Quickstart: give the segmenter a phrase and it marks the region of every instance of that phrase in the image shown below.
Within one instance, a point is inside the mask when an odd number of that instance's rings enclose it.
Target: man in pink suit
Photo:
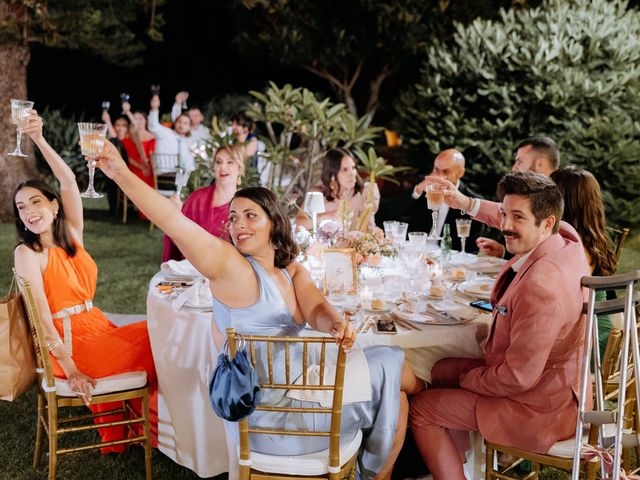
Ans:
[[[585,296],[580,284],[581,277],[589,274],[589,268],[579,236],[571,226],[561,221],[564,201],[555,184],[546,176],[530,172],[515,172],[505,176],[498,185],[498,196],[502,204],[468,198],[453,189],[446,201],[452,207],[468,211],[476,219],[501,230],[506,239],[506,248],[515,255],[503,268],[491,293],[491,302],[494,306],[492,324],[484,349],[485,360],[454,358],[440,360],[431,371],[433,387],[414,397],[411,403],[410,423],[419,450],[435,479],[464,479],[462,464],[470,430],[477,430],[490,441],[544,453],[557,441],[571,437],[575,432],[581,363],[585,329],[582,306]],[[433,180],[439,183],[447,183],[439,178]]]

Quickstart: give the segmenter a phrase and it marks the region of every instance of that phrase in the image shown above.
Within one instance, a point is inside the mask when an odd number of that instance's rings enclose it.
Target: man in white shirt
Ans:
[[[465,159],[461,152],[453,148],[440,152],[434,161],[432,175],[447,179],[467,196],[481,197],[466,186],[461,180],[465,172]],[[430,233],[432,226],[431,212],[427,206],[427,202],[424,193],[428,183],[426,179],[415,185],[412,196],[415,201],[411,210],[412,214],[409,223],[409,231],[423,231]],[[456,218],[469,218],[464,212],[451,208],[444,202],[439,211],[439,219],[436,231],[436,235],[441,236],[444,224],[449,224],[453,249],[460,250],[461,246],[460,240],[456,233]],[[475,240],[484,228],[480,222],[472,221],[470,240],[467,243],[467,251],[472,252],[477,251]]]
[[[202,110],[197,105],[191,105],[184,113],[188,116],[191,121],[191,134],[188,138],[188,142],[190,147],[203,141],[211,139],[210,131],[206,126],[202,124],[204,117]],[[171,111],[171,117],[174,122],[183,112],[182,106],[186,101],[188,97],[188,92],[179,92],[176,95],[174,104]]]

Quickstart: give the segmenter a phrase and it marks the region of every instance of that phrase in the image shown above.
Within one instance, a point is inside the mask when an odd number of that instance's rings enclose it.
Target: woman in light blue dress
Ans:
[[[122,190],[145,215],[168,235],[199,272],[209,279],[213,296],[217,326],[213,326],[215,344],[220,348],[224,340],[221,330],[231,325],[240,333],[263,335],[298,335],[307,323],[311,328],[331,334],[347,352],[354,343],[356,335],[351,327],[326,300],[315,286],[306,269],[295,261],[298,250],[291,233],[291,225],[273,193],[261,187],[244,189],[237,192],[231,203],[229,214],[229,233],[233,245],[215,237],[187,218],[166,199],[150,188],[129,171],[115,148],[107,144],[98,165]],[[362,429],[364,438],[359,459],[362,478],[390,478],[393,465],[402,445],[406,431],[408,408],[407,395],[416,394],[425,387],[405,363],[402,350],[391,347],[371,347],[364,349],[371,381],[371,400],[346,404],[343,409],[341,437],[348,439]],[[328,444],[326,439],[297,439],[261,435],[252,437],[252,449],[266,453],[290,455],[324,450]],[[260,425],[267,415],[276,415],[277,422],[306,428],[321,427],[327,420],[325,415],[293,415],[258,412],[250,416],[250,423]],[[281,395],[274,400],[296,406],[305,404],[275,391],[269,395]],[[292,360],[297,356],[292,350]]]

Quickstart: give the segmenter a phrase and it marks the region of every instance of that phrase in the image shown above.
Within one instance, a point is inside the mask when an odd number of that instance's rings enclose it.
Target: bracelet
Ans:
[[[58,338],[58,339],[52,342],[47,343],[47,347],[50,352],[51,352],[55,349],[63,345],[64,344],[62,339],[60,338]]]
[[[473,198],[474,197],[469,197],[469,203],[467,209],[461,211],[462,214],[467,215],[472,211],[475,206],[477,199]]]

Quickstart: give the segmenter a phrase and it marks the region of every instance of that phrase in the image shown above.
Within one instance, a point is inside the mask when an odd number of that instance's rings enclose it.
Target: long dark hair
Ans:
[[[270,234],[270,241],[272,246],[275,250],[275,258],[274,263],[277,268],[284,268],[293,262],[300,252],[297,244],[293,238],[291,222],[274,193],[263,187],[248,187],[243,189],[236,191],[233,198],[245,198],[251,200],[262,208],[272,222],[272,226]]]
[[[335,200],[334,193],[332,190],[331,185],[332,180],[338,183],[337,176],[341,168],[342,157],[346,157],[353,158],[352,154],[346,149],[342,148],[332,148],[326,152],[323,161],[323,166],[321,175],[322,191],[325,198],[329,201]],[[354,189],[354,194],[362,192],[363,188],[362,182],[358,175],[356,175],[356,181]]]
[[[613,275],[616,270],[616,262],[606,230],[606,223],[605,212],[600,187],[596,179],[589,171],[573,166],[566,166],[552,172],[551,177],[556,183],[564,198],[565,203],[563,219],[574,227],[581,237],[583,245],[590,256],[594,275],[603,276]]]
[[[56,245],[64,249],[69,257],[75,256],[77,252],[77,246],[70,240],[66,227],[66,218],[61,200],[48,183],[33,179],[18,184],[15,190],[13,206],[17,238],[17,243],[26,245],[35,252],[42,252],[43,248],[39,236],[28,229],[21,219],[19,213],[15,200],[17,193],[28,186],[38,190],[50,201],[57,200],[59,209],[52,226],[53,232],[53,238]]]

